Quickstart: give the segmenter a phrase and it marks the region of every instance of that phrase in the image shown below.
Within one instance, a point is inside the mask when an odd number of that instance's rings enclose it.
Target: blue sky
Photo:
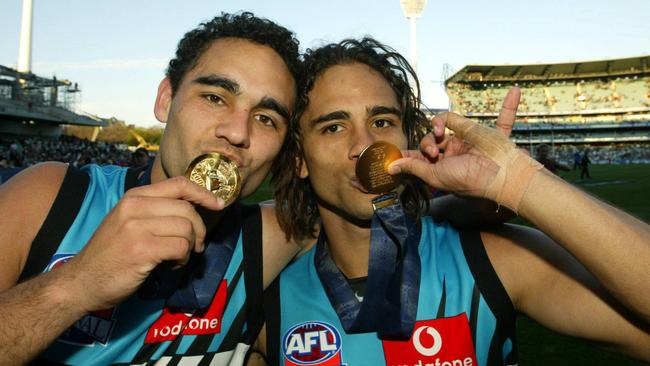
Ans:
[[[158,82],[162,79],[166,63],[173,54],[178,41],[185,32],[222,11],[249,10],[280,23],[297,33],[303,49],[352,36],[372,35],[405,55],[409,55],[409,27],[397,0],[337,0],[315,1],[265,0],[156,0],[34,0],[34,17],[32,70],[41,76],[53,76],[78,82],[83,91],[77,109],[105,117],[114,116],[136,125],[148,126],[156,124],[152,109]],[[650,55],[650,0],[546,0],[542,1],[510,0],[465,0],[443,1],[429,0],[418,23],[418,71],[422,86],[424,102],[430,107],[446,107],[448,102],[440,83],[444,63],[457,70],[468,64],[505,64],[565,62]],[[22,2],[18,0],[3,0],[0,9],[0,64],[16,67]]]

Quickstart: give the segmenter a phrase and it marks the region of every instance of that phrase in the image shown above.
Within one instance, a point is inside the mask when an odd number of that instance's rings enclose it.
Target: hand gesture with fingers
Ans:
[[[523,192],[511,192],[511,188],[529,177],[531,169],[535,171],[539,168],[535,161],[516,148],[516,145],[508,139],[513,126],[520,97],[519,88],[513,88],[508,92],[496,124],[496,129],[487,128],[454,113],[444,113],[436,116],[432,122],[434,129],[433,135],[429,135],[421,142],[420,151],[408,151],[403,154],[405,158],[398,160],[391,165],[389,171],[394,174],[400,172],[416,175],[433,187],[458,194],[488,198],[516,211],[517,206]],[[441,133],[446,126],[455,134],[447,135]],[[525,174],[521,177],[518,171],[523,169]],[[511,166],[515,169],[509,172],[518,174],[507,174]]]

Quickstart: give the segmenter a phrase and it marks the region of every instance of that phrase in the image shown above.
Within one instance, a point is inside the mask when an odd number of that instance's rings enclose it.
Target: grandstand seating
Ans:
[[[517,86],[522,89],[522,97],[519,111],[521,116],[602,114],[650,112],[650,57],[634,58],[643,68],[638,68],[627,59],[569,64],[545,65],[497,66],[468,66],[445,81],[450,99],[452,111],[466,115],[482,117],[499,114],[500,102],[510,87]],[[566,70],[589,70],[587,74],[576,73],[568,74]],[[616,67],[619,63],[633,65],[627,69]],[[565,70],[564,73],[551,73],[547,70]]]
[[[527,146],[533,150],[536,144],[551,144],[563,152],[562,146],[574,146],[570,150],[581,148],[601,149],[603,158],[595,159],[596,162],[650,161],[650,56],[623,59],[554,64],[486,66],[467,66],[446,80],[445,85],[450,99],[451,111],[476,119],[480,123],[490,125],[494,124],[507,91],[514,86],[521,88],[521,100],[519,105],[517,122],[513,131],[513,140],[518,144]],[[628,160],[610,157],[622,155],[607,151],[621,149],[633,152],[626,155],[635,157]]]

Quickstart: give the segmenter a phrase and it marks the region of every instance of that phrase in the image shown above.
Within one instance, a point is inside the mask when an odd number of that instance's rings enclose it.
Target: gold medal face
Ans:
[[[240,192],[241,186],[241,179],[238,170],[237,165],[228,158],[218,153],[208,153],[199,156],[192,161],[186,171],[185,176],[192,181],[207,189],[224,201],[226,206],[230,204],[236,200]]]
[[[372,144],[365,148],[361,153],[356,164],[356,176],[360,183],[369,193],[378,194],[391,191],[399,185],[400,177],[391,175],[387,172],[388,166],[395,160],[402,158],[401,152],[396,146],[389,143],[380,141]]]

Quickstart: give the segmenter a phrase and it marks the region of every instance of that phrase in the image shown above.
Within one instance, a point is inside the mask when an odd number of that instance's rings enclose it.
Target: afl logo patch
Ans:
[[[284,335],[283,340],[283,352],[285,360],[285,365],[342,365],[340,353],[342,344],[341,335],[335,327],[327,323],[318,321],[311,321],[298,324],[289,329]]]

